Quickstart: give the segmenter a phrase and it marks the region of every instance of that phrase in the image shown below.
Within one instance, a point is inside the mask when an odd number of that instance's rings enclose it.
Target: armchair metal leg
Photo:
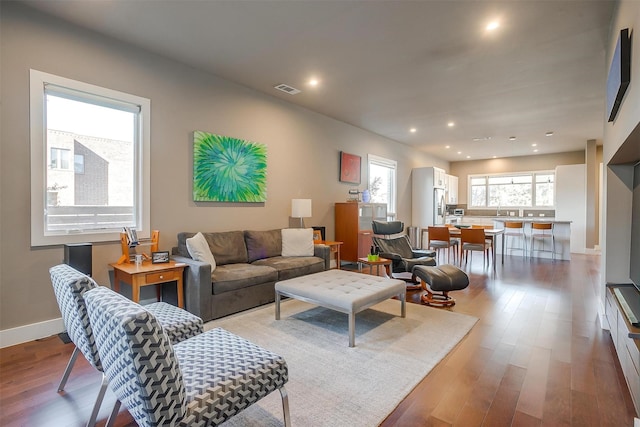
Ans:
[[[74,365],[78,355],[80,351],[78,347],[75,347],[75,348],[69,360],[58,387],[58,392],[59,392],[63,391],[71,371]]]
[[[116,400],[116,402],[108,419],[106,425],[105,423],[105,427],[113,427],[114,424],[120,409],[121,404],[120,400]]]
[[[103,372],[101,386],[97,397],[89,420],[86,427],[95,427],[97,417],[108,386],[108,380],[105,374]]]
[[[288,399],[288,395],[286,390],[284,386],[282,386],[279,390],[281,395],[282,401],[283,410],[284,424],[285,427],[291,427],[291,423],[289,409]]]

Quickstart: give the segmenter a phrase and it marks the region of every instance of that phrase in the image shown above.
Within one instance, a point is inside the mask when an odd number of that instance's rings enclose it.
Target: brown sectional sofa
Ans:
[[[211,265],[193,260],[189,255],[185,241],[197,233],[191,232],[182,232],[178,234],[178,246],[172,249],[172,258],[177,262],[186,262],[184,286],[185,290],[185,309],[207,321],[275,301],[274,282],[326,270],[330,267],[330,247],[323,245],[315,245],[313,257],[281,257],[282,247],[281,229],[264,231],[255,231],[203,232],[216,262],[216,267],[212,274]]]

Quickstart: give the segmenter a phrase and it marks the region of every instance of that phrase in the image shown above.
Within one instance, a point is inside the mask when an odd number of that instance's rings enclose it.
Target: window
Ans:
[[[140,236],[148,237],[150,233],[149,196],[149,146],[150,100],[136,96],[32,70],[30,76],[31,166],[31,245],[38,246],[68,243],[119,240],[119,233],[124,226],[136,229]]]
[[[83,174],[84,172],[84,155],[79,154],[75,154],[74,157],[74,172],[77,174]]]
[[[389,218],[394,218],[396,214],[396,178],[397,162],[395,161],[369,154],[368,157],[368,169],[369,189],[371,197],[371,202],[378,203],[387,203],[387,214]]]
[[[486,175],[469,175],[469,198],[468,203],[470,208],[528,207],[539,208],[552,208],[554,204],[554,185],[555,173],[551,171],[541,171],[535,172]]]
[[[51,158],[49,162],[51,169],[63,169],[68,170],[69,166],[70,150],[57,148],[51,148],[50,153]]]

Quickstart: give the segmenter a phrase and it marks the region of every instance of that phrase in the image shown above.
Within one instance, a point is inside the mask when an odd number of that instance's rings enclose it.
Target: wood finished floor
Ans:
[[[465,339],[417,385],[381,425],[386,427],[395,426],[633,426],[634,410],[609,333],[600,328],[597,316],[599,279],[599,256],[573,255],[572,262],[543,260],[530,262],[518,257],[507,257],[504,266],[498,265],[496,274],[483,268],[480,256],[467,269],[472,284],[465,290],[454,293],[458,304],[450,310],[476,316],[480,320]],[[56,336],[0,350],[0,426],[85,426],[99,386],[100,376],[83,358],[79,357],[63,394],[56,393],[57,384],[73,349],[72,344],[64,345]],[[97,425],[104,425],[114,398],[108,391]],[[121,409],[116,426],[136,425],[126,410]],[[408,301],[419,303],[420,291],[411,291],[407,297]],[[382,393],[385,384],[378,384]]]

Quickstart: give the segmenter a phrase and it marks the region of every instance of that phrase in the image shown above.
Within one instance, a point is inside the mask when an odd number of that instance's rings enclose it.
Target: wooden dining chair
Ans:
[[[468,255],[469,251],[483,251],[483,260],[486,265],[488,265],[489,259],[489,251],[493,251],[493,246],[491,240],[487,240],[485,233],[484,228],[472,228],[461,229],[460,263],[462,264],[463,255],[465,260],[465,265],[468,261]]]
[[[453,250],[455,260],[459,243],[458,239],[450,237],[449,227],[444,226],[428,226],[428,249],[435,249],[438,254],[439,259],[439,249],[447,249],[447,262],[450,263],[451,257],[451,251]]]

